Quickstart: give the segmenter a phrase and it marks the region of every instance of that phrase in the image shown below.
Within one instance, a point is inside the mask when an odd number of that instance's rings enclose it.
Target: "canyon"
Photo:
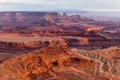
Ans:
[[[95,18],[90,18],[83,16],[75,14],[69,15],[67,13],[51,12],[0,12],[0,80],[120,80],[120,53],[120,23],[115,21],[107,21],[95,20]]]

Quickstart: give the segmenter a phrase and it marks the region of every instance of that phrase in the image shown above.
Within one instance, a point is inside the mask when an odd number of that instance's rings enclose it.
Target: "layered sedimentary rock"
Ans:
[[[0,35],[8,33],[9,34],[11,33],[21,35],[27,37],[31,37],[41,36],[45,37],[47,36],[51,37],[66,36],[64,37],[74,36],[70,38],[64,38],[67,43],[69,43],[68,46],[73,47],[86,47],[88,48],[92,46],[101,48],[103,47],[107,47],[116,46],[120,47],[120,36],[119,32],[120,28],[119,29],[120,24],[118,22],[110,21],[95,21],[97,20],[87,18],[79,15],[73,14],[74,15],[69,15],[65,13],[61,14],[56,12],[1,12],[0,15]],[[24,44],[20,44],[25,46],[26,44],[22,43]],[[75,39],[74,37],[79,37]],[[79,38],[84,38],[82,39],[77,39]],[[3,46],[4,46],[3,42],[1,45],[3,44]],[[14,43],[14,42],[15,41],[11,42]],[[38,41],[37,44],[39,43]],[[0,37],[1,39],[1,35]],[[32,41],[31,43],[33,43]],[[36,41],[35,42],[36,44]]]
[[[65,41],[65,40],[60,37],[44,37],[40,36],[42,37],[38,36],[33,36],[35,37],[31,36],[24,36],[17,34],[15,34],[11,33],[13,34],[8,33],[4,34],[4,33],[0,35],[0,48],[4,49],[7,48],[19,49],[24,48],[22,49],[26,48],[24,49],[28,48],[26,49],[39,48],[46,47],[50,45],[55,44],[67,45]]]
[[[41,25],[45,23],[46,21],[47,23],[47,19],[48,21],[49,19],[48,24],[51,19],[53,22],[54,19],[58,20],[56,19],[58,15],[58,13],[54,12],[1,12],[0,15],[1,19],[0,17],[0,24],[12,24],[16,25],[21,23],[26,24],[31,24],[31,23],[39,21],[40,22],[41,20]]]
[[[73,51],[64,46],[52,45],[51,46],[29,53],[18,56],[15,56],[8,59],[0,63],[0,79],[3,80],[62,80],[60,79],[67,80],[118,80],[120,79],[119,68],[120,70],[119,63],[119,49],[114,48],[110,49],[106,49],[98,51],[99,50],[93,51],[81,51],[74,49],[73,50]],[[99,54],[100,53],[102,54]]]
[[[109,75],[109,77],[113,78],[110,80],[119,80],[120,78],[120,56],[119,52],[120,54],[120,49],[116,47],[110,47],[112,48],[104,49],[91,50],[89,51],[83,50],[73,49],[74,52],[80,56],[85,58],[93,60],[99,63],[99,65],[100,66],[96,67],[97,75],[105,76]]]
[[[60,14],[56,12],[0,12],[0,80],[120,80],[120,49],[118,48],[117,47],[120,47],[120,36],[119,32],[120,28],[119,29],[120,24],[118,22],[104,21],[98,21],[77,15],[67,15],[66,13],[62,14]],[[81,50],[84,49],[95,49],[97,48],[101,48],[103,49],[91,50]],[[113,46],[118,46],[116,47],[107,48]],[[68,49],[69,46],[72,50]]]
[[[21,49],[21,48],[24,49],[25,48],[26,49],[39,48],[45,47],[55,44],[60,44],[64,46],[64,45],[68,45],[67,44],[65,41],[65,40],[60,39],[62,40],[48,41],[50,40],[40,41],[34,41],[22,42],[18,43],[20,42],[2,42],[1,40],[0,44],[0,48],[5,48],[3,49],[8,48]]]

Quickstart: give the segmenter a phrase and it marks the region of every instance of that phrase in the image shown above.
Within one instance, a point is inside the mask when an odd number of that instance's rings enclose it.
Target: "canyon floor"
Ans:
[[[0,12],[0,67],[0,80],[120,80],[120,23],[116,21],[103,20],[97,20],[78,15],[67,15],[66,13],[60,14],[56,12]]]

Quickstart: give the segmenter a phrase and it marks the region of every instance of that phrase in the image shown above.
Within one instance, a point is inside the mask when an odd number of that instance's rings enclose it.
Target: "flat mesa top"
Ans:
[[[38,36],[32,37],[22,36],[15,34],[4,34],[0,35],[0,41],[5,42],[15,42],[19,43],[26,42],[39,41],[57,41],[61,39],[60,37],[46,37]]]

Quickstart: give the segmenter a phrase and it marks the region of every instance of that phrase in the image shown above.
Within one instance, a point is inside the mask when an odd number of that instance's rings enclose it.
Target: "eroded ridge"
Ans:
[[[120,54],[120,49],[116,47],[110,47],[112,48],[104,49],[90,50],[86,50],[72,49],[72,51],[76,53],[78,55],[87,59],[96,61],[98,64],[98,66],[96,66],[96,75],[101,75],[101,73],[107,75],[111,76],[112,77],[117,77],[118,76],[119,78],[120,74],[120,56],[119,52]]]

